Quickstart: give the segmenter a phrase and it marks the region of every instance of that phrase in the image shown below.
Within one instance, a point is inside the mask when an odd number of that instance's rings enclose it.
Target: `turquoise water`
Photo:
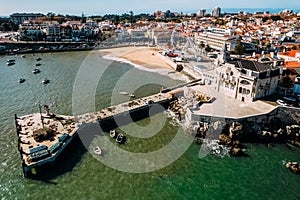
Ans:
[[[198,157],[200,146],[193,143],[185,154],[169,166],[153,172],[136,174],[121,172],[104,165],[90,153],[86,152],[69,171],[46,182],[23,178],[19,154],[17,150],[16,133],[14,127],[13,113],[23,115],[38,111],[38,107],[34,104],[39,101],[44,104],[57,100],[57,105],[52,107],[52,111],[62,114],[72,115],[72,91],[77,71],[85,65],[91,67],[89,73],[96,73],[105,67],[109,66],[99,81],[95,95],[97,111],[110,105],[113,90],[115,85],[128,71],[132,72],[128,80],[128,91],[130,91],[131,83],[143,80],[148,83],[150,79],[163,81],[165,85],[175,85],[179,82],[158,74],[139,70],[122,63],[110,63],[101,59],[96,51],[89,54],[89,52],[79,52],[52,54],[43,54],[27,55],[25,59],[17,56],[9,57],[0,57],[0,122],[0,195],[1,199],[119,199],[300,199],[299,190],[300,177],[292,173],[284,167],[283,162],[288,161],[300,161],[298,147],[293,151],[279,144],[270,149],[263,145],[247,144],[249,157],[243,158],[221,158],[208,155],[202,159]],[[152,121],[160,121],[157,126],[163,127],[155,136],[145,139],[128,136],[128,140],[123,149],[134,152],[146,152],[158,149],[169,143],[174,137],[177,131],[177,127],[170,125],[168,118],[166,124],[162,119],[166,118],[165,114],[158,114],[151,120],[147,118],[136,123],[140,126],[148,126]],[[162,87],[157,84],[147,84],[133,92],[139,97],[155,93]],[[42,73],[34,75],[31,72],[37,62],[38,57],[42,58],[40,68]],[[16,59],[16,64],[9,67],[5,64],[7,59]],[[80,100],[86,101],[94,95],[91,91],[90,95],[79,96]],[[39,82],[46,77],[52,81],[47,85],[43,85]],[[91,107],[82,107],[82,112],[91,111]],[[22,84],[18,83],[19,77],[27,80]],[[92,80],[87,80],[86,84],[91,84]],[[119,101],[125,101],[124,97],[120,97]]]

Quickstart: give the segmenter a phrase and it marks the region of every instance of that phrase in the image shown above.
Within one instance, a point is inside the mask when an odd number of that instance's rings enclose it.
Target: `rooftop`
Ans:
[[[246,60],[232,60],[234,61],[230,61],[229,63],[235,65],[235,67],[245,69],[247,69],[258,72],[263,72],[269,70],[273,69],[272,68],[271,66],[261,63],[260,63],[256,61]]]

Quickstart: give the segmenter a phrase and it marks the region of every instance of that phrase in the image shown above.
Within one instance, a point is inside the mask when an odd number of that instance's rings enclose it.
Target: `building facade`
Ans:
[[[234,51],[235,46],[241,42],[241,38],[238,36],[231,36],[223,34],[221,34],[213,32],[205,32],[195,35],[196,42],[197,41],[200,45],[200,43],[204,43],[205,45],[209,45],[209,47],[215,50],[221,51],[225,43],[227,46],[229,51]]]
[[[223,64],[217,61],[218,65],[219,66],[212,70],[202,71],[202,77],[205,84],[210,85],[218,92],[235,99],[246,102],[251,102],[260,98],[262,98],[277,92],[279,82],[282,69],[282,66],[272,66],[260,63],[255,61],[236,59],[237,60],[227,61]],[[222,54],[219,56],[222,57]]]
[[[219,7],[215,7],[212,11],[212,16],[216,17],[220,17],[221,15],[221,8]]]
[[[44,16],[43,14],[39,13],[12,13],[14,14],[10,15],[10,20],[15,24],[21,24],[26,20],[33,20]]]
[[[235,60],[227,63],[215,69],[218,76],[217,85],[217,92],[224,92],[225,95],[230,96],[242,101],[251,102],[258,99],[275,93],[280,77],[280,67],[275,67],[260,63],[256,61],[242,60]]]

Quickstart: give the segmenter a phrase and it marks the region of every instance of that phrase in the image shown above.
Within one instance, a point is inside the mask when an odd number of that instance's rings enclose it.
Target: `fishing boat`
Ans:
[[[41,66],[41,64],[39,63],[37,63],[36,66]]]
[[[10,66],[15,64],[15,60],[14,59],[10,59],[8,60],[7,61],[7,65]]]
[[[116,138],[117,134],[115,130],[110,130],[110,137],[112,138]]]
[[[36,61],[38,61],[43,60],[41,58],[37,58]]]
[[[21,83],[25,82],[25,79],[24,78],[20,78],[19,81],[19,83]]]
[[[35,69],[31,72],[34,74],[40,73],[40,70],[39,69]]]
[[[130,95],[126,92],[123,91],[118,94],[125,95]]]
[[[50,80],[46,78],[42,81],[43,84],[47,84],[50,83]]]
[[[120,133],[121,134],[118,134],[116,138],[116,142],[119,144],[124,144],[126,140],[126,136],[124,136],[124,135]]]
[[[96,146],[94,149],[94,153],[98,155],[102,155],[103,151],[102,150],[99,146]]]

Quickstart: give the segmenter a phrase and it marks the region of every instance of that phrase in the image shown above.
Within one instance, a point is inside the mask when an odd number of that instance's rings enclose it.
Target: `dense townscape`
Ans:
[[[244,155],[239,140],[239,136],[242,132],[253,137],[261,138],[271,146],[271,142],[287,142],[291,145],[299,146],[299,129],[296,110],[299,106],[300,96],[300,78],[299,74],[300,62],[300,14],[287,10],[274,14],[267,12],[248,13],[241,11],[237,13],[221,13],[221,8],[215,7],[210,15],[203,9],[194,14],[185,14],[168,11],[164,12],[158,11],[152,14],[140,14],[136,15],[131,11],[122,15],[85,16],[82,12],[82,16],[57,15],[53,13],[44,14],[38,13],[13,13],[9,19],[5,19],[1,26],[1,53],[10,55],[40,52],[100,49],[133,46],[140,46],[156,48],[156,55],[154,51],[151,56],[157,56],[172,67],[175,71],[184,73],[194,80],[197,85],[206,85],[216,92],[216,96],[203,92],[203,88],[199,88],[190,86],[179,92],[173,89],[166,92],[164,99],[159,101],[147,100],[145,105],[140,103],[141,100],[132,101],[128,103],[129,111],[135,106],[142,110],[147,109],[154,103],[160,104],[171,103],[171,109],[181,122],[183,118],[186,126],[202,145],[209,128],[217,123],[225,127],[219,136],[219,144],[229,146],[230,155]],[[50,152],[47,145],[43,144],[44,149],[40,150],[40,144],[33,148],[31,144],[37,141],[20,141],[19,150],[22,156],[24,175],[31,174],[35,164],[46,156],[55,159],[57,150],[64,145],[60,135],[58,143],[52,144]],[[206,110],[206,103],[216,106],[221,101],[218,94],[240,102],[250,103],[246,110],[244,104],[236,103],[244,107],[243,111],[236,112],[233,108],[218,114]],[[124,112],[124,107],[117,111],[116,105],[98,113],[104,114],[97,117],[99,123]],[[26,128],[27,124],[18,123],[22,120],[26,121],[29,116],[20,118],[16,117],[16,125],[19,137],[29,134]],[[261,110],[254,109],[255,100],[270,100],[272,106],[279,105],[280,109],[261,104]],[[67,138],[77,134],[75,127],[77,121],[72,118],[69,134],[65,133]],[[298,165],[289,163],[287,167],[298,173]],[[288,113],[294,117],[283,119],[277,115],[281,113]],[[223,116],[224,121],[212,121],[211,116]],[[273,116],[278,126],[264,120],[269,120],[269,116]],[[243,126],[248,126],[253,122],[253,127],[243,130]],[[8,61],[7,65],[14,65],[14,61]],[[46,118],[56,118],[48,113]],[[40,130],[45,135],[44,125]],[[128,94],[132,99],[136,95]],[[228,101],[225,105],[233,105]],[[176,95],[183,95],[177,99]],[[42,113],[40,113],[42,122],[43,125]],[[57,132],[55,137],[62,133]],[[215,102],[210,102],[216,97]],[[41,155],[36,153],[42,151]],[[98,148],[97,153],[102,149]],[[224,108],[224,99],[222,103]]]

